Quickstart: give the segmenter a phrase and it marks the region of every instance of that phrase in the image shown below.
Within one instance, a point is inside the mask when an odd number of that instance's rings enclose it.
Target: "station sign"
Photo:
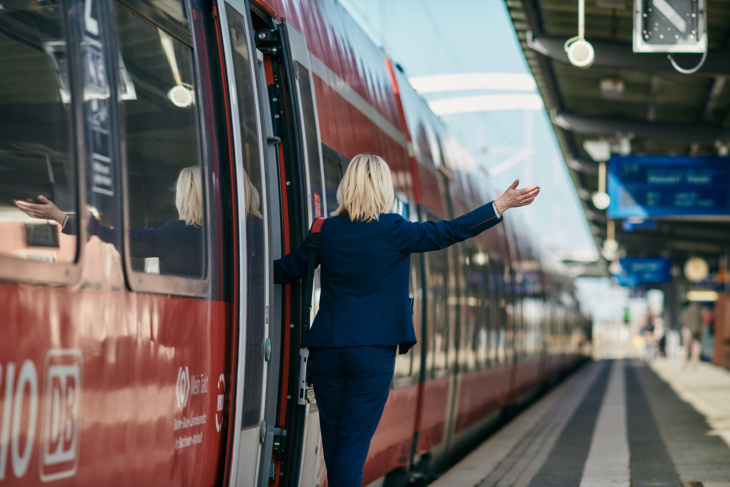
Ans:
[[[671,282],[671,261],[667,258],[626,257],[619,260],[621,270],[619,274],[613,276],[620,286],[635,287],[647,284],[659,284]]]
[[[611,202],[607,210],[607,217],[616,219],[625,218],[681,217],[704,216],[730,216],[730,159],[721,157],[669,156],[665,155],[627,156],[612,155],[609,165],[608,190]]]

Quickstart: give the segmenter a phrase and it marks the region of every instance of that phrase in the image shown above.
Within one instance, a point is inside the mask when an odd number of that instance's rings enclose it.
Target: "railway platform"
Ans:
[[[636,359],[596,360],[586,365],[507,424],[456,465],[430,485],[434,487],[527,487],[553,486],[558,487],[636,487],[665,486],[700,487],[730,487],[730,371],[702,362],[695,368],[685,368],[677,362],[666,360],[647,362]]]

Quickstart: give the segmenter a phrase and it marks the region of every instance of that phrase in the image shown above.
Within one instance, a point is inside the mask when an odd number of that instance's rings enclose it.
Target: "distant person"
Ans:
[[[657,355],[662,358],[666,357],[666,332],[663,320],[661,316],[655,315],[654,318],[655,325],[654,336],[657,342]]]
[[[715,314],[712,308],[703,307],[702,311],[703,315],[703,330],[706,331],[702,334],[700,358],[711,362],[713,357],[714,333]]]
[[[199,167],[188,167],[181,170],[177,180],[175,202],[179,216],[179,220],[169,220],[159,227],[147,229],[130,229],[129,234],[131,243],[130,250],[132,257],[158,257],[160,274],[164,274],[194,277],[202,277],[204,269],[203,262],[203,205],[201,172]],[[63,212],[51,201],[41,195],[37,198],[43,203],[34,203],[18,200],[14,203],[20,210],[32,217],[55,221],[62,227],[62,233],[75,234],[77,224],[76,215]],[[103,242],[114,242],[116,238],[116,230],[102,225],[92,214],[89,219],[88,228],[89,234],[98,236]]]
[[[371,439],[377,427],[387,399],[394,372],[396,346],[403,355],[416,343],[409,297],[410,253],[439,250],[475,236],[501,222],[505,212],[511,208],[529,205],[539,193],[539,186],[517,189],[517,180],[496,200],[451,221],[417,223],[408,221],[392,211],[394,206],[394,190],[389,167],[382,158],[372,155],[358,155],[352,159],[337,190],[338,207],[322,225],[316,251],[316,265],[321,265],[321,286],[320,309],[303,344],[310,350],[312,380],[318,405],[325,463],[330,487],[360,487]],[[275,282],[281,284],[292,283],[306,276],[312,244],[309,235],[297,249],[274,262]]]
[[[656,334],[656,319],[653,313],[650,311],[645,314],[644,323],[640,331],[641,335],[644,340],[644,354],[647,361],[655,358],[657,354],[658,342]]]
[[[682,333],[684,349],[683,360],[683,365],[686,367],[689,362],[695,369],[698,365],[701,348],[701,339],[703,324],[703,316],[698,302],[691,302],[685,308],[680,315],[679,320],[682,327]]]

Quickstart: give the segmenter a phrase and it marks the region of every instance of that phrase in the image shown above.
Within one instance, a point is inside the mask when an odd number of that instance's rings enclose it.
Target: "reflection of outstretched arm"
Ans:
[[[43,196],[39,194],[38,199],[43,202],[41,204],[18,200],[15,201],[16,206],[22,211],[32,217],[42,219],[51,220],[57,222],[62,228],[63,234],[75,235],[77,232],[77,219],[75,214],[68,214],[59,209],[54,203]],[[102,241],[112,243],[115,241],[115,229],[104,226],[92,215],[89,216],[88,229],[89,235],[97,235]]]
[[[38,199],[43,202],[39,204],[20,200],[15,201],[16,206],[22,211],[28,215],[34,218],[50,220],[57,222],[59,225],[63,226],[68,215],[57,207],[53,202],[49,200],[43,195],[39,195]]]

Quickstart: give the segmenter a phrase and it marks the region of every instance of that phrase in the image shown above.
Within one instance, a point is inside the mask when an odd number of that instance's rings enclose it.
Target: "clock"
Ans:
[[[709,268],[707,263],[703,258],[695,257],[690,259],[685,263],[684,270],[685,277],[692,282],[697,282],[701,281],[706,278],[709,272]]]

